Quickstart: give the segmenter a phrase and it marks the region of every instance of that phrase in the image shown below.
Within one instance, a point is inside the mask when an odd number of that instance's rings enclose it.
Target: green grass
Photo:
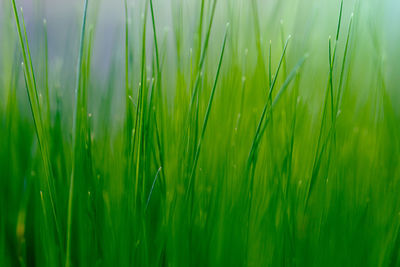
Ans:
[[[397,41],[387,31],[382,21],[384,8],[391,1],[326,1],[308,0],[273,1],[161,0],[120,1],[121,9],[117,33],[112,47],[102,48],[102,41],[111,37],[101,35],[101,5],[96,1],[82,1],[79,15],[67,14],[73,26],[65,49],[51,46],[51,40],[63,34],[54,30],[57,21],[37,15],[25,20],[18,0],[0,2],[0,184],[0,266],[400,266],[400,126],[398,79],[393,71],[399,64],[400,53],[386,44]],[[108,63],[100,52],[105,48],[112,56]],[[37,7],[45,8],[47,2],[36,0]],[[53,58],[54,49],[61,55]]]

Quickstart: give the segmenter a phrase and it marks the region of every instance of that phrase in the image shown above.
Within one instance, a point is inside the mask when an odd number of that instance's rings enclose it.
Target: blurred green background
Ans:
[[[285,1],[237,0],[198,0],[88,1],[87,20],[82,29],[85,0],[26,0],[16,1],[16,13],[21,22],[16,21],[11,0],[0,0],[0,265],[5,266],[387,266],[400,266],[400,50],[400,2],[396,0],[289,0]],[[23,34],[22,13],[22,6],[27,38]],[[21,40],[18,35],[17,24],[22,28]]]

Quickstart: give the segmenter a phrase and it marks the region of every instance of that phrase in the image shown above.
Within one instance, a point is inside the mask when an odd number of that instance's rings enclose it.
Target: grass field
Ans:
[[[396,1],[358,0],[287,0],[283,1],[239,0],[144,0],[64,1],[65,19],[51,16],[50,1],[34,0],[36,13],[31,6],[24,18],[25,6],[30,1],[0,0],[0,266],[400,266],[400,52],[397,45],[400,40],[399,19],[387,14],[400,10]],[[115,23],[115,32],[105,32],[104,14]],[[111,11],[113,4],[121,7],[115,18]]]

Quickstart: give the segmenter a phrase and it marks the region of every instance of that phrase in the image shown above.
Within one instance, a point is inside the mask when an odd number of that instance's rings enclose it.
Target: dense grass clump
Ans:
[[[1,4],[0,60],[0,266],[387,266],[400,266],[400,119],[398,102],[399,77],[395,75],[400,53],[387,44],[396,39],[388,36],[383,19],[388,1],[341,1],[293,0],[283,1],[231,0],[165,1],[161,0],[79,1],[79,17],[68,13],[69,23],[60,24],[50,16],[42,22],[47,1],[35,0],[36,13],[25,17],[18,0],[3,0]],[[120,7],[116,33],[102,30],[102,3],[110,7],[110,3]],[[62,47],[56,42],[68,29],[67,38]]]

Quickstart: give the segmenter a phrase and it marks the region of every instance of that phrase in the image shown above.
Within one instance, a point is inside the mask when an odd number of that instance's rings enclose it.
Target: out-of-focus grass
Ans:
[[[15,0],[1,2],[0,91],[0,265],[5,266],[91,266],[95,265],[182,266],[204,265],[251,266],[400,266],[400,202],[398,195],[400,184],[400,118],[398,112],[398,77],[394,75],[400,53],[391,48],[383,18],[389,1],[204,1],[159,0],[121,1],[121,23],[114,37],[101,35],[101,5],[96,1],[82,2],[79,21],[74,13],[70,28],[81,28],[80,32],[72,30],[65,46],[55,60],[50,54],[48,43],[62,33],[47,32],[55,21],[30,18],[26,33],[23,14]],[[102,42],[111,39],[113,47],[102,47]],[[46,2],[36,1],[38,7],[45,8]],[[111,60],[97,51],[106,50]]]

